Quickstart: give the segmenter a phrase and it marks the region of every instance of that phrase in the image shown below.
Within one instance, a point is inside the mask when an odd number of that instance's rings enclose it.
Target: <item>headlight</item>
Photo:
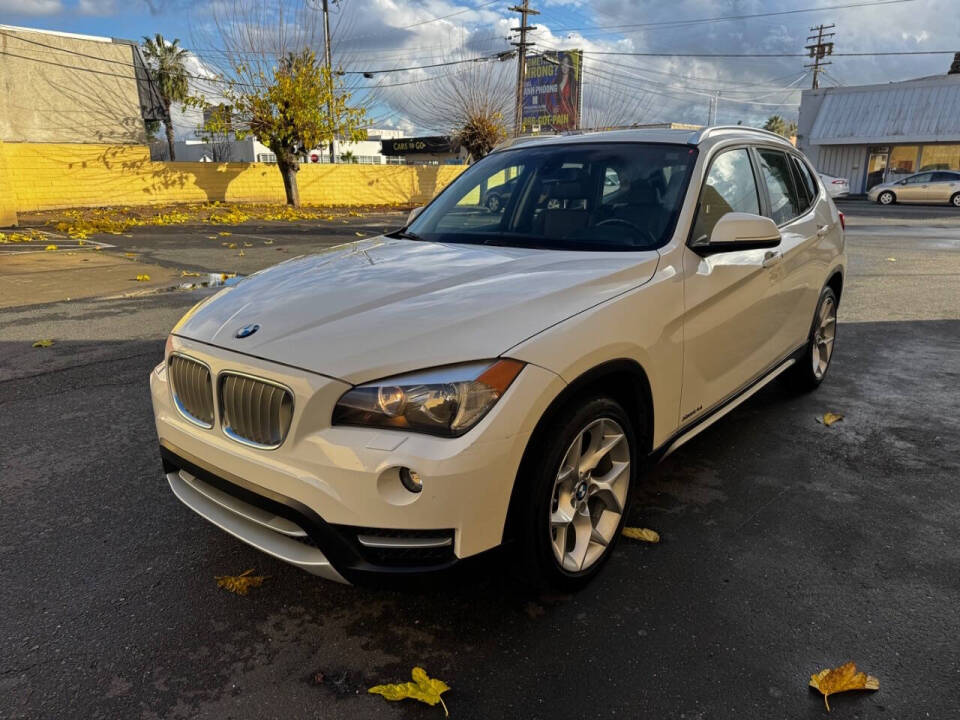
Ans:
[[[504,393],[525,365],[509,358],[439,368],[387,379],[355,387],[342,396],[334,409],[333,423],[403,429],[450,437],[460,436],[478,423]]]

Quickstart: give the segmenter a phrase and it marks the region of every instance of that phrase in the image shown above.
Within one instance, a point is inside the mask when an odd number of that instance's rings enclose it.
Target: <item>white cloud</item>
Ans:
[[[59,13],[63,8],[61,0],[0,0],[0,12],[29,16],[46,16]]]
[[[106,16],[113,15],[116,11],[116,0],[79,0],[77,7],[77,11],[81,14],[95,16]]]

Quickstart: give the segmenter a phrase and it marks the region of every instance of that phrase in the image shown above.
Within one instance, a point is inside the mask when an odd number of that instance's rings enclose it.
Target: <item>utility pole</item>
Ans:
[[[517,62],[518,71],[517,78],[514,126],[514,135],[518,136],[522,133],[523,95],[524,84],[526,69],[526,58],[527,48],[536,44],[527,42],[527,31],[537,30],[536,26],[529,26],[527,22],[530,15],[538,15],[539,11],[529,8],[529,0],[523,0],[522,5],[514,6],[508,10],[519,13],[521,17],[520,27],[510,29],[515,32],[519,32],[519,41],[514,41],[510,43],[517,47],[518,63]]]
[[[718,107],[720,96],[720,91],[716,91],[710,95],[710,101],[708,113],[708,126],[712,126],[717,124]]]
[[[333,96],[334,88],[332,62],[331,41],[329,21],[329,15],[328,0],[322,0],[323,24],[324,26],[325,62],[328,72],[328,115],[331,127],[332,129],[334,125],[333,108]],[[335,162],[334,149],[334,140],[332,136],[331,137],[328,150],[331,164]]]
[[[825,33],[824,31],[835,28],[835,24],[825,25],[821,24],[818,26],[810,28],[811,32],[816,32],[816,35],[808,36],[807,41],[816,41],[816,43],[804,47],[809,51],[809,57],[815,61],[811,64],[805,65],[804,67],[813,69],[812,89],[819,89],[819,76],[822,71],[821,68],[832,63],[829,61],[824,61],[824,57],[832,55],[834,46],[833,41],[824,41],[835,36],[833,32]]]

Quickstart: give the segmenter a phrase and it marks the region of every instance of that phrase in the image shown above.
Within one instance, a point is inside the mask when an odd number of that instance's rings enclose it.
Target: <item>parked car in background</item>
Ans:
[[[508,202],[519,178],[513,178],[501,184],[490,188],[486,191],[483,197],[483,204],[493,213],[499,213]]]
[[[818,173],[828,193],[832,198],[845,197],[849,195],[850,189],[848,179],[833,176],[823,173]]]
[[[928,171],[911,175],[905,178],[876,185],[868,191],[868,198],[882,205],[897,203],[949,204],[960,208],[960,171]]]
[[[373,575],[437,572],[494,548],[533,585],[573,590],[594,577],[619,540],[635,483],[649,461],[663,458],[780,376],[799,391],[812,391],[823,381],[832,360],[845,263],[843,219],[804,156],[779,135],[740,126],[693,131],[647,129],[528,138],[506,143],[462,173],[400,231],[281,263],[249,277],[194,306],[172,329],[163,360],[149,375],[165,477],[173,493],[189,508],[240,540],[318,576],[349,583]],[[499,213],[491,213],[482,189],[507,176],[513,189]]]

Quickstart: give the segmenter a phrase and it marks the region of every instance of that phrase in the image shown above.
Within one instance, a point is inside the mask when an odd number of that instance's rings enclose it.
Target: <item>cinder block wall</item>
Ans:
[[[13,210],[21,212],[60,208],[183,203],[212,201],[281,203],[285,200],[280,172],[275,165],[245,163],[151,162],[146,146],[27,143],[0,143],[0,212],[13,200]],[[464,170],[464,166],[304,165],[297,176],[303,204],[320,205],[419,204],[427,201]]]
[[[17,209],[16,200],[10,176],[8,172],[4,152],[4,143],[0,140],[0,227],[8,227],[17,225]]]

